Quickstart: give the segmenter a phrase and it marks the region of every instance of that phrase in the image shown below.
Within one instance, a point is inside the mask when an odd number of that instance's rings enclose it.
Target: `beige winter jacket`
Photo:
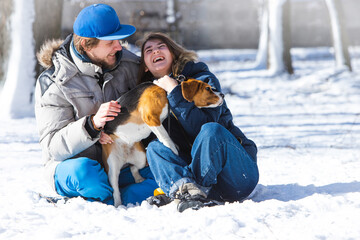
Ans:
[[[54,180],[55,167],[62,161],[71,158],[83,156],[96,160],[101,160],[101,149],[100,144],[96,143],[98,141],[100,134],[92,137],[86,127],[89,115],[96,113],[100,105],[111,100],[115,100],[130,89],[135,87],[139,63],[139,58],[134,54],[124,49],[122,50],[121,59],[116,68],[103,74],[104,83],[101,89],[96,76],[102,73],[102,69],[94,64],[81,61],[74,52],[70,46],[72,37],[70,35],[60,46],[55,42],[48,42],[47,44],[38,55],[42,65],[49,68],[40,75],[36,84],[35,97],[35,112],[45,166],[45,170],[47,178],[52,187],[55,189]]]

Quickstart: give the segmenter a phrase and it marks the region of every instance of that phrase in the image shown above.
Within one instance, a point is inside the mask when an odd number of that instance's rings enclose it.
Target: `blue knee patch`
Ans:
[[[202,126],[201,129],[200,133],[208,135],[215,135],[215,136],[219,134],[225,130],[226,130],[223,126],[219,124],[214,122],[209,122],[211,123],[207,123]]]
[[[153,141],[147,146],[146,152],[151,151],[149,152],[153,152],[155,149],[155,151],[161,147],[162,147],[163,144],[157,140]]]
[[[88,159],[89,158],[78,158],[76,162],[73,167],[75,168],[75,175],[76,173],[78,179],[80,180],[91,179],[96,179],[104,177],[105,176],[100,176],[105,173],[101,166],[97,161]]]
[[[112,195],[112,189],[108,181],[108,177],[104,170],[98,162],[88,158],[83,157],[79,158],[66,160],[62,162],[57,166],[54,177],[56,189],[59,194],[64,196],[73,197],[81,196],[86,198],[104,202],[108,200]]]

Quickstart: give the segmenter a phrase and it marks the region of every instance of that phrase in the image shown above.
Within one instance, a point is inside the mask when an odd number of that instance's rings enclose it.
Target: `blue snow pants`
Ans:
[[[113,194],[113,190],[108,180],[108,177],[105,171],[97,161],[84,157],[65,160],[58,165],[55,171],[55,186],[59,195],[70,197],[76,197],[80,196],[90,201],[99,201],[110,205],[114,205]],[[136,183],[130,171],[129,167],[126,168],[122,169],[119,178],[119,184],[122,202],[123,205],[140,203],[148,197],[153,195],[154,190],[158,187],[148,166],[140,170],[140,174],[146,179],[140,183]]]
[[[240,201],[247,197],[253,190],[257,184],[259,179],[259,175],[257,163],[250,156],[235,137],[225,128],[217,123],[208,123],[203,125],[193,144],[191,151],[191,156],[185,156],[180,152],[179,156],[174,154],[171,150],[158,141],[151,142],[147,149],[147,158],[152,172],[160,188],[169,196],[173,196],[182,184],[187,183],[194,183],[207,194],[209,198],[218,200],[229,201]]]

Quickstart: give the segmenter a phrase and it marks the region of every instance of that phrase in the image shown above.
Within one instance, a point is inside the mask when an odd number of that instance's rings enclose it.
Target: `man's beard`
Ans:
[[[113,64],[108,64],[106,61],[102,60],[97,60],[93,62],[95,63],[93,64],[100,66],[103,70],[105,69],[109,69],[109,70],[114,68],[116,64],[116,62]]]

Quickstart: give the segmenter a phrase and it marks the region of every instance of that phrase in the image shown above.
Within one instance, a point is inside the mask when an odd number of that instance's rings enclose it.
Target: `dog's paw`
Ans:
[[[171,147],[170,148],[174,154],[179,155],[178,152],[178,151],[175,145]]]
[[[171,150],[174,154],[179,155],[178,152],[177,146],[173,143],[169,143],[171,144],[163,144],[166,146]]]
[[[140,176],[140,177],[135,178],[135,183],[139,183],[144,181],[145,179],[144,178]]]
[[[120,196],[116,197],[114,195],[114,207],[116,208],[122,204],[121,197]]]

